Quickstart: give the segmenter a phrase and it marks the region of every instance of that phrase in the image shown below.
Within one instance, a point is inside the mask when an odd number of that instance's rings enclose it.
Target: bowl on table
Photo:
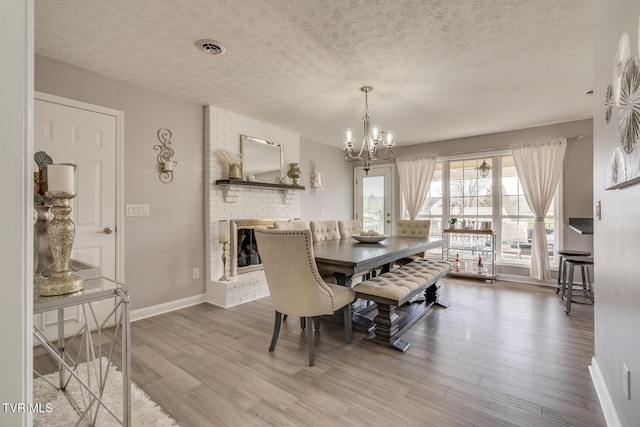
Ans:
[[[378,243],[384,240],[389,236],[385,235],[376,235],[372,236],[368,235],[352,234],[351,237],[356,240],[362,243]]]

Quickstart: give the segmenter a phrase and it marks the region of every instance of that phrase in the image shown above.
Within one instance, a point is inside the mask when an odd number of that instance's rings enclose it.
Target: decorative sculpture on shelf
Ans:
[[[228,179],[233,180],[237,180],[242,179],[242,175],[240,166],[241,162],[241,157],[239,154],[235,154],[225,149],[217,148],[215,151],[216,156],[218,157],[221,162],[228,166]]]
[[[298,178],[300,178],[301,174],[298,163],[290,163],[289,165],[289,169],[287,175],[289,177],[293,180],[293,185],[298,185]]]

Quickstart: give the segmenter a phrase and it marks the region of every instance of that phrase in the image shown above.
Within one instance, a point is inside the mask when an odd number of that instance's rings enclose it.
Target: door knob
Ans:
[[[101,231],[98,233],[110,234],[114,231],[113,230],[111,227],[106,227]]]
[[[391,223],[391,221],[389,220],[387,220],[386,223]]]

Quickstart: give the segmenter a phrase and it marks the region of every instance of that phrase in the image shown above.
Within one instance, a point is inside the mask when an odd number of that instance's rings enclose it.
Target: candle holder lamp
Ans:
[[[170,147],[172,134],[169,129],[162,128],[159,129],[157,134],[160,144],[154,145],[153,150],[159,152],[157,156],[157,161],[159,165],[159,178],[162,183],[169,183],[173,181],[173,174],[174,168],[178,163],[172,159],[174,155],[174,150]]]
[[[228,220],[220,220],[218,229],[219,233],[218,239],[222,246],[222,255],[221,255],[223,267],[223,273],[219,280],[222,281],[228,281],[229,279],[227,274],[226,263],[227,258],[226,249],[226,245],[229,241],[230,237],[230,225]]]
[[[70,257],[75,235],[75,226],[73,222],[69,217],[72,210],[68,202],[77,195],[73,192],[59,192],[47,192],[46,196],[53,200],[53,206],[51,210],[54,216],[47,229],[47,233],[54,262],[55,272],[45,281],[40,286],[40,296],[51,296],[68,294],[77,292],[83,290],[83,279],[71,273],[69,265]]]

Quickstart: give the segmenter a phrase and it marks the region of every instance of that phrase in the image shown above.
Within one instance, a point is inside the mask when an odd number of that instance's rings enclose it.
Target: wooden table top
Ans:
[[[314,257],[319,268],[331,270],[335,272],[351,275],[355,275],[393,262],[404,257],[442,246],[442,239],[433,238],[396,236],[390,236],[380,243],[361,243],[352,238],[322,241],[313,243]]]

